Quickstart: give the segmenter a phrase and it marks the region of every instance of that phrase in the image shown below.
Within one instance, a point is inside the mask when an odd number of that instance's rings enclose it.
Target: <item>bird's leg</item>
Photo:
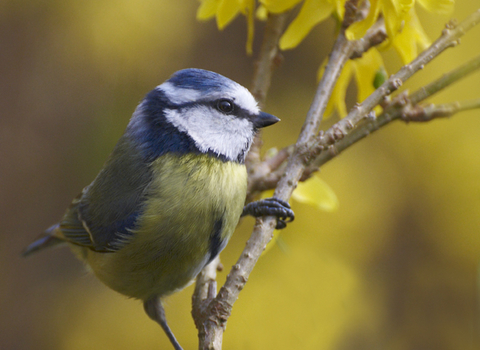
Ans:
[[[164,309],[160,298],[156,296],[149,299],[144,302],[144,307],[145,311],[150,318],[158,323],[163,329],[173,346],[175,350],[183,350],[178,342],[175,337],[167,323]]]
[[[276,229],[281,229],[285,228],[287,223],[293,221],[295,217],[294,213],[291,209],[289,204],[284,201],[274,197],[248,203],[243,209],[242,216],[250,215],[255,217],[268,216],[274,216],[277,218],[277,222]]]

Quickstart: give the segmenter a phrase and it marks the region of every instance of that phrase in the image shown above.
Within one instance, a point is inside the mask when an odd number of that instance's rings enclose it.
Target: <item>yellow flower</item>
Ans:
[[[346,31],[346,35],[349,40],[356,40],[364,36],[366,32],[377,20],[381,15],[385,20],[385,25],[388,36],[388,44],[392,44],[406,63],[416,56],[418,45],[422,49],[430,43],[415,13],[415,0],[370,0],[370,11],[365,19],[351,25]],[[297,46],[316,25],[332,15],[339,19],[343,19],[345,0],[259,0],[260,5],[257,10],[257,18],[265,20],[269,13],[282,13],[292,9],[303,1],[299,12],[280,39],[279,47],[283,50],[291,49]],[[221,30],[241,13],[247,17],[247,53],[252,54],[254,27],[255,0],[199,0],[201,4],[197,12],[197,20],[207,20],[216,16],[217,27]],[[427,10],[439,14],[448,14],[453,10],[454,0],[417,0],[419,4]]]
[[[241,13],[247,17],[247,38],[246,49],[248,54],[252,53],[253,38],[254,32],[254,22],[255,0],[200,0],[201,4],[197,12],[197,20],[208,20],[216,16],[217,26],[221,31],[224,28]]]
[[[429,40],[423,30],[415,12],[415,0],[370,0],[370,11],[365,19],[351,25],[347,30],[346,35],[349,40],[354,40],[362,38],[368,29],[376,22],[380,15],[384,17],[389,41],[397,50],[404,62],[409,62],[417,53],[417,45],[422,49],[429,45]],[[339,19],[343,19],[345,0],[304,0],[297,16],[291,23],[281,38],[279,45],[282,50],[291,49],[297,46],[316,25],[333,14]],[[300,0],[260,0],[262,7],[262,18],[266,17],[265,10],[272,13],[281,13],[290,10],[303,1]],[[453,10],[454,0],[417,0],[419,4],[427,10],[439,14],[448,14]]]
[[[414,6],[416,0],[370,0],[371,5],[369,13],[365,19],[359,22],[353,24],[346,30],[346,35],[349,40],[359,39],[364,36],[366,32],[377,20],[381,14],[385,20],[385,25],[389,41],[394,46],[405,63],[410,62],[417,54],[417,45],[423,49],[429,45],[429,40],[424,31],[416,15]],[[445,14],[453,11],[454,0],[418,0],[418,3],[427,10],[439,14]]]
[[[326,119],[332,115],[335,110],[339,113],[340,118],[344,118],[347,114],[347,109],[345,101],[346,91],[351,80],[354,71],[353,66],[353,62],[350,60],[346,62],[346,63],[340,75],[332,92],[332,94],[328,102],[326,110],[324,114],[324,119]],[[324,72],[327,60],[320,68],[318,76],[319,81]]]
[[[289,26],[286,31],[281,37],[279,45],[282,50],[286,50],[296,47],[316,25],[324,20],[334,13],[334,10],[339,18],[343,18],[345,0],[305,0],[301,8],[299,13]],[[289,10],[302,1],[300,0],[260,0],[261,4],[265,7],[266,10],[272,13],[281,13]]]
[[[334,5],[328,0],[306,0],[301,8],[299,13],[289,26],[286,31],[282,36],[279,43],[280,49],[284,50],[296,47],[317,24],[330,16],[334,9]]]
[[[388,37],[391,39],[400,31],[403,26],[406,15],[414,5],[414,0],[370,0],[370,10],[367,16],[364,20],[352,24],[347,30],[346,35],[349,40],[356,40],[362,38],[366,32],[377,20],[380,14],[383,14]]]
[[[292,194],[292,198],[297,201],[302,203],[309,204],[323,211],[332,212],[338,210],[339,203],[334,191],[322,180],[317,176],[313,176],[305,182],[299,182],[296,188]]]
[[[334,88],[325,113],[325,117],[330,116],[335,109],[341,118],[345,117],[347,114],[347,110],[345,100],[346,91],[353,77],[357,87],[357,101],[360,102],[364,101],[375,89],[374,82],[379,70],[383,69],[383,61],[379,52],[374,48],[372,48],[361,57],[353,60],[349,60],[344,67]],[[318,78],[320,80],[325,68],[326,62],[323,63],[319,71]],[[377,109],[376,112],[379,113],[381,109]]]
[[[424,31],[418,19],[414,10],[412,9],[406,17],[405,25],[401,33],[395,36],[392,41],[392,46],[394,47],[404,63],[409,63],[418,56],[417,46],[419,46],[422,51],[430,45],[430,40]]]

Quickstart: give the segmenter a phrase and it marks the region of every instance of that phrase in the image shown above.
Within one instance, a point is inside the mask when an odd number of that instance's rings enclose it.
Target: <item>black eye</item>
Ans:
[[[217,101],[217,106],[216,106],[218,110],[226,114],[232,113],[234,109],[234,103],[230,100],[226,99],[222,99]]]

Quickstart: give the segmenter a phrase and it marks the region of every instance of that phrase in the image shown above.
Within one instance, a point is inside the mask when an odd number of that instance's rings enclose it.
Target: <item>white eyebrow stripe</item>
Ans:
[[[169,82],[166,82],[156,87],[156,89],[163,91],[168,99],[174,104],[181,104],[189,102],[193,102],[196,101],[202,97],[202,92],[198,90],[192,89],[182,88],[175,85]]]
[[[233,98],[236,104],[241,108],[247,110],[250,114],[254,115],[259,114],[260,110],[257,103],[251,93],[244,87],[238,84],[233,87],[234,92],[230,94]]]
[[[163,91],[168,99],[174,104],[178,105],[190,102],[194,102],[202,99],[204,100],[209,99],[213,100],[223,98],[228,98],[232,100],[241,108],[249,112],[249,114],[254,115],[258,114],[260,110],[257,103],[249,91],[244,87],[234,82],[232,82],[231,86],[225,88],[225,91],[220,91],[216,90],[209,92],[179,87],[167,81],[156,88],[157,89]]]

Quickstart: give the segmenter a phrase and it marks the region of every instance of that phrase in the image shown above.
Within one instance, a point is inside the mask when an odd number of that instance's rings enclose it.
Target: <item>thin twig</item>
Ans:
[[[275,68],[281,63],[282,59],[278,47],[278,42],[281,35],[282,35],[288,13],[277,14],[279,15],[272,14],[269,16],[265,27],[264,40],[259,54],[259,58],[256,63],[251,92],[261,107],[264,106],[266,97],[270,86],[272,73]]]
[[[374,107],[380,104],[384,98],[396,90],[415,73],[448,48],[456,46],[459,42],[459,38],[480,21],[480,10],[477,10],[458,25],[448,24],[443,31],[441,36],[428,48],[410,63],[401,68],[396,74],[392,76],[366,99],[361,104],[357,104],[348,115],[325,133],[325,138],[328,142],[333,143],[337,139],[344,136],[356,125],[372,111]]]
[[[401,95],[394,100],[386,110],[377,117],[367,119],[356,128],[348,133],[344,138],[330,145],[316,146],[323,149],[309,167],[316,169],[324,164],[355,143],[379,129],[392,121],[400,118],[405,121],[409,122],[429,121],[435,118],[451,116],[456,113],[470,109],[478,108],[479,100],[452,103],[441,106],[437,106],[431,105],[426,107],[418,106],[418,103],[430,96],[446,88],[460,79],[466,77],[480,67],[476,63],[480,58],[477,58],[446,74],[428,85],[428,88],[423,87],[414,92],[409,96]],[[415,104],[411,103],[415,100]]]
[[[350,58],[354,59],[360,57],[371,48],[380,44],[386,40],[387,36],[385,25],[383,17],[380,17],[374,25],[370,28],[368,30],[363,38],[356,40],[354,46],[352,54]]]
[[[407,113],[403,106],[407,106],[410,111],[415,110],[417,104],[429,97],[472,73],[476,70],[480,68],[480,55],[470,61],[444,75],[426,86],[421,88],[414,92],[408,97],[403,94],[394,99],[380,116],[376,117],[370,115],[365,122],[345,134],[340,133],[342,136],[338,138],[321,136],[316,145],[311,148],[312,153],[318,153],[313,162],[308,168],[307,172],[318,168],[339,154],[339,153],[383,126]],[[470,23],[478,24],[480,17],[480,9],[470,16],[456,28],[463,28],[462,23],[468,23],[468,30],[474,26]],[[333,133],[338,130],[337,123],[326,133]],[[467,29],[459,29],[463,34]]]
[[[416,104],[421,101],[422,101],[455,82],[465,77],[470,74],[474,71],[480,68],[480,56],[478,56],[473,59],[459,67],[444,75],[440,78],[429,84],[423,87],[416,92],[410,95],[409,98],[412,104]]]
[[[328,133],[337,135],[328,138],[323,134],[321,141],[316,146],[319,152],[324,149],[326,153],[319,156],[304,172],[303,178],[308,178],[308,175],[317,170],[319,166],[343,150],[343,146],[353,144],[359,140],[359,136],[365,134],[360,139],[372,132],[377,128],[384,125],[382,121],[375,121],[367,127],[363,125],[360,131],[355,131],[353,135],[343,133],[337,125],[333,126]],[[408,97],[409,103],[413,106],[470,74],[480,68],[480,55],[459,67],[445,74],[438,79],[414,92]],[[278,169],[271,166],[270,172],[263,177],[255,178],[249,185],[249,190],[259,192],[275,188],[283,173],[283,169]],[[356,57],[361,56],[362,52],[357,50],[360,48],[366,50],[371,46],[364,44],[370,40],[366,36],[370,34],[368,31],[365,38],[360,40],[355,44],[354,55]],[[293,146],[289,146],[279,152],[282,152],[281,157],[284,157],[287,152],[292,154]],[[342,141],[340,145],[330,146],[343,138],[347,138],[347,140]],[[377,30],[382,30],[381,22],[377,22]],[[375,31],[371,30],[370,35],[375,36]],[[258,166],[260,167],[264,166],[265,161]]]
[[[192,316],[198,331],[199,347],[201,349],[205,348],[206,333],[203,325],[207,314],[206,310],[209,304],[215,297],[217,292],[216,289],[216,279],[217,271],[221,265],[219,255],[213,261],[202,270],[196,279],[195,289],[192,298]]]
[[[318,87],[313,101],[307,114],[306,119],[296,143],[294,153],[290,158],[286,169],[284,175],[280,180],[275,192],[274,196],[284,200],[288,200],[302,174],[305,167],[305,160],[301,155],[308,146],[314,139],[317,133],[333,89],[345,64],[349,59],[353,51],[354,45],[354,41],[348,41],[345,36],[346,25],[342,30],[339,34],[333,48],[323,75]],[[345,16],[344,22],[351,22]],[[348,6],[350,2],[346,2],[346,9]]]
[[[475,100],[456,102],[446,104],[442,104],[438,105],[431,104],[424,106],[418,106],[405,112],[400,114],[400,118],[406,122],[428,122],[434,119],[443,118],[447,118],[452,116],[457,113],[468,110],[480,108],[480,99],[475,99]]]
[[[293,152],[294,146],[292,145],[282,149],[272,156],[267,158],[255,166],[255,170],[250,173],[247,191],[247,203],[259,193],[267,189],[271,189],[275,188],[278,179],[283,173],[285,169],[281,166],[286,164],[286,160],[290,157]],[[266,184],[275,178],[277,179],[272,186]]]
[[[439,105],[416,106],[415,108],[411,109],[406,106],[403,108],[393,107],[383,113],[376,118],[364,121],[346,137],[340,140],[321,153],[319,155],[311,166],[319,167],[327,162],[355,143],[393,121],[399,119],[409,122],[424,122],[439,118],[450,117],[457,113],[468,110],[480,108],[480,99],[476,100]]]
[[[285,26],[287,13],[277,14],[271,14],[268,18],[265,26],[264,37],[258,60],[255,65],[255,68],[252,85],[251,92],[261,107],[264,106],[266,97],[270,86],[272,73],[275,68],[281,64],[282,58],[278,48],[278,43]],[[263,143],[261,139],[261,131],[255,136],[254,141],[246,158],[246,165],[249,172],[249,183],[256,177],[260,177],[264,175],[258,166],[261,162],[260,153]]]
[[[480,99],[476,99],[474,100],[457,102],[458,107],[457,108],[457,112],[468,111],[466,110],[476,109],[480,108]]]

